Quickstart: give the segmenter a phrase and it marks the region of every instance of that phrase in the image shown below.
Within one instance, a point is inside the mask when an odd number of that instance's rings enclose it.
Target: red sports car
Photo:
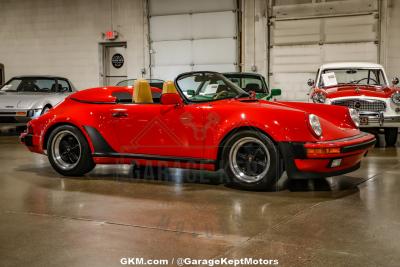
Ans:
[[[27,131],[21,135],[21,141],[33,152],[47,154],[50,162],[56,171],[63,175],[72,176],[82,175],[92,170],[96,164],[128,164],[213,170],[224,168],[232,183],[246,189],[262,190],[276,182],[285,170],[290,179],[311,179],[334,176],[350,172],[359,168],[361,159],[375,143],[375,136],[359,131],[358,127],[358,113],[345,107],[317,104],[286,102],[272,102],[255,99],[222,75],[214,72],[192,72],[181,74],[174,82],[166,82],[163,89],[151,88],[146,81],[138,81],[134,87],[113,87],[95,88],[77,92],[70,96],[62,103],[40,117],[29,122]]]

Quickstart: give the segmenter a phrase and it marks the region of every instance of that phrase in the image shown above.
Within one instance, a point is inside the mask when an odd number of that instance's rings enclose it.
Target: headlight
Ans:
[[[319,137],[322,135],[322,128],[319,119],[316,115],[312,114],[310,114],[309,117],[309,123],[311,128],[316,136]]]
[[[325,103],[326,99],[326,95],[322,92],[317,92],[312,95],[312,101],[315,103]]]
[[[397,91],[393,93],[391,97],[393,103],[397,105],[400,105],[400,91]]]
[[[360,117],[358,111],[354,109],[350,108],[349,109],[349,113],[352,120],[355,126],[358,127],[360,126]]]
[[[34,117],[40,115],[42,109],[30,109],[29,111],[28,109],[27,116],[30,117]]]

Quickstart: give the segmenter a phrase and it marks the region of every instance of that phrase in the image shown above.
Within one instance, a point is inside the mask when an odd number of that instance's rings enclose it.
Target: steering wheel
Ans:
[[[225,95],[227,96],[229,93],[229,91],[224,90],[216,94],[213,98],[214,100],[217,99],[218,99]]]
[[[32,84],[33,88],[33,92],[39,92],[40,90],[40,89],[36,84]]]
[[[357,84],[359,84],[361,81],[366,80],[371,80],[376,83],[373,85],[378,85],[378,83],[375,79],[371,78],[363,78],[357,81],[354,82]]]

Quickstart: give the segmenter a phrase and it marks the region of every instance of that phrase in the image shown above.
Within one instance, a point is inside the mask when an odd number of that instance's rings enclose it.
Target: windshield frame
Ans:
[[[252,73],[244,73],[238,72],[236,73],[232,72],[230,73],[222,73],[225,77],[229,79],[232,78],[236,78],[241,80],[241,84],[243,81],[243,79],[249,78],[250,79],[256,79],[260,80],[263,87],[264,88],[260,88],[264,94],[269,94],[270,92],[269,88],[265,80],[264,76],[260,75],[262,74]],[[261,92],[257,92],[255,93],[259,93]],[[243,87],[242,90],[244,90]]]
[[[184,101],[184,102],[188,104],[191,103],[206,103],[230,99],[237,99],[238,97],[239,96],[232,97],[228,97],[219,99],[201,100],[192,100],[187,97],[183,92],[181,88],[179,87],[178,82],[180,79],[186,76],[189,76],[197,74],[210,74],[215,75],[222,80],[229,86],[234,88],[234,89],[238,90],[238,95],[244,95],[239,98],[246,97],[250,97],[250,94],[232,82],[226,77],[221,73],[217,72],[209,71],[195,71],[193,72],[189,72],[183,73],[177,76],[174,81],[175,87],[176,87],[178,92]]]
[[[322,88],[327,88],[337,86],[353,85],[358,86],[372,86],[389,87],[389,85],[387,77],[384,68],[378,67],[333,67],[331,68],[319,69],[318,75],[316,83],[315,83],[317,87]],[[378,70],[382,71],[383,76],[384,80],[384,84],[382,85],[378,85],[354,84],[348,84],[350,83],[344,84],[339,84],[331,86],[320,86],[321,78],[323,72],[331,70],[350,70],[348,69],[365,70]]]

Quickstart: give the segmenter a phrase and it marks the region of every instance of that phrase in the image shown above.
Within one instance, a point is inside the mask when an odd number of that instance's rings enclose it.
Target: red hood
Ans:
[[[388,87],[379,86],[357,85],[346,85],[342,86],[329,87],[321,90],[327,93],[327,98],[334,98],[354,96],[362,96],[373,97],[388,98],[392,95],[395,89]]]

